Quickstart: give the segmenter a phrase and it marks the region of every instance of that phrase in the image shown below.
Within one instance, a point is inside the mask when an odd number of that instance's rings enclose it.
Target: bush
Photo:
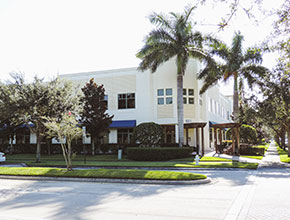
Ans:
[[[193,153],[193,148],[187,147],[178,148],[172,147],[166,147],[168,148],[162,147],[164,148],[127,148],[127,158],[132,160],[143,161],[162,161],[174,159],[185,158],[191,156],[192,151]]]
[[[252,146],[245,144],[240,144],[240,154],[242,155],[259,156],[264,156],[265,150],[265,148],[258,147]]]
[[[134,128],[133,133],[133,140],[141,147],[159,147],[162,143],[164,139],[164,135],[162,127],[155,123],[152,122],[148,123],[143,123]]]
[[[240,128],[240,142],[250,144],[256,144],[257,142],[257,132],[255,128],[249,125],[242,124]],[[228,139],[232,139],[232,129],[230,129],[226,131],[227,140]]]

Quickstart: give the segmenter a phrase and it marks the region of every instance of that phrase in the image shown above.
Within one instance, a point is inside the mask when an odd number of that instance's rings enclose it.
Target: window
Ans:
[[[187,104],[187,100],[188,100],[188,104],[194,104],[194,90],[192,89],[188,89],[188,92],[185,88],[183,91],[183,94],[184,104]]]
[[[164,103],[164,98],[160,98],[156,99],[158,100],[158,105],[163,105]]]
[[[167,88],[166,91],[166,96],[172,96],[172,89],[171,88]]]
[[[186,96],[187,94],[187,90],[185,89],[183,89],[183,95]]]
[[[166,104],[172,104],[173,102],[173,101],[172,97],[166,97]]]
[[[187,104],[187,98],[185,96],[183,99],[183,103],[186,104]]]
[[[135,93],[127,93],[125,94],[119,94],[118,97],[118,109],[126,109],[135,108]]]
[[[193,96],[194,94],[194,89],[188,89],[188,94],[189,96]]]
[[[158,89],[157,91],[157,95],[160,96],[164,96],[164,89]]]
[[[173,92],[172,88],[166,88],[165,91],[165,95],[164,93],[164,89],[157,89],[157,104],[160,105],[169,104],[173,104],[173,98],[172,96]]]
[[[131,143],[132,139],[133,131],[133,129],[119,129],[117,130],[118,144],[126,144]]]
[[[188,103],[190,104],[194,104],[194,98],[188,98]]]

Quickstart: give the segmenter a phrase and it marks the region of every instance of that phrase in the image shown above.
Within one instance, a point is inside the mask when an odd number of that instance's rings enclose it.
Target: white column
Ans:
[[[175,125],[175,141],[177,144],[179,140],[178,137],[179,139],[178,134],[178,125]]]

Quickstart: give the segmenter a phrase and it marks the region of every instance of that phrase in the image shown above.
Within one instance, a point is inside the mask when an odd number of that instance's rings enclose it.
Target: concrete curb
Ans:
[[[209,178],[198,180],[186,180],[182,181],[168,180],[149,180],[129,179],[111,179],[91,178],[79,178],[59,177],[46,177],[26,176],[16,176],[0,175],[1,180],[2,179],[23,180],[31,180],[52,181],[62,181],[81,182],[85,182],[106,183],[115,183],[136,184],[144,184],[165,185],[193,185],[206,184],[211,182],[211,179]]]

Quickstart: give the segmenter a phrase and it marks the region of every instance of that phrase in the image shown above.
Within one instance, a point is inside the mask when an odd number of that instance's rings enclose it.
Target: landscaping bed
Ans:
[[[290,163],[290,157],[288,157],[288,153],[287,151],[282,149],[283,148],[277,147],[277,150],[280,157],[280,161],[286,163]]]
[[[77,170],[67,171],[66,169],[58,168],[51,168],[29,167],[30,168],[24,167],[19,168],[13,167],[0,167],[0,175],[19,176],[31,176],[54,177],[62,177],[85,178],[97,178],[120,179],[133,179],[156,180],[195,180],[204,179],[208,178],[205,175],[182,172],[166,171],[152,171],[148,170],[112,169],[101,169],[93,170],[95,169],[85,170]]]

